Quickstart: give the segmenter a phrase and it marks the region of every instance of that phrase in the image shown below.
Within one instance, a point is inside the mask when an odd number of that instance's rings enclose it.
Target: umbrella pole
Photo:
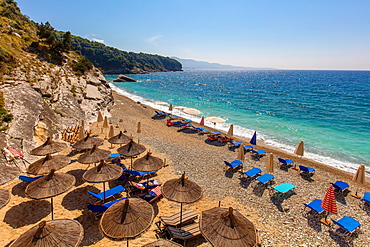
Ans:
[[[182,203],[180,203],[180,220],[179,229],[181,229],[182,219]]]
[[[51,204],[50,208],[51,210],[51,214],[52,220],[54,220],[53,211],[53,197],[51,197]]]
[[[105,201],[106,194],[105,189],[105,182],[103,182],[103,194],[104,198],[103,199],[103,204]]]

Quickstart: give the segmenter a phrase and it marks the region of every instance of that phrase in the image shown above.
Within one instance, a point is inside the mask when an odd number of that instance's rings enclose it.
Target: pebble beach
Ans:
[[[206,142],[207,136],[192,132],[183,131],[176,127],[166,127],[166,119],[155,118],[155,110],[114,92],[115,104],[107,117],[114,127],[115,135],[121,130],[125,130],[157,157],[165,159],[167,166],[158,171],[154,178],[162,182],[179,177],[184,171],[188,178],[202,187],[204,197],[196,203],[184,205],[184,210],[190,208],[200,215],[202,211],[221,205],[221,207],[233,207],[254,223],[262,246],[368,246],[370,241],[370,207],[363,208],[360,199],[344,194],[336,193],[338,215],[329,215],[329,219],[337,220],[349,215],[361,223],[361,228],[350,238],[344,238],[335,225],[329,226],[320,223],[320,217],[305,216],[304,203],[308,203],[316,199],[322,200],[330,183],[340,180],[349,184],[349,190],[362,196],[366,191],[370,191],[369,178],[365,184],[359,187],[352,182],[353,174],[312,161],[303,157],[299,158],[292,153],[287,153],[259,142],[255,149],[261,149],[274,154],[274,185],[288,182],[295,185],[294,192],[281,197],[274,196],[270,188],[258,186],[256,181],[246,179],[242,172],[258,166],[265,174],[268,155],[256,160],[247,152],[242,169],[232,172],[225,167],[224,162],[236,160],[237,151],[229,150],[227,145],[212,145]],[[68,218],[78,220],[84,227],[84,237],[81,246],[123,246],[123,242],[111,240],[103,236],[98,229],[98,219],[85,207],[92,201],[86,190],[102,191],[102,185],[88,183],[82,180],[82,175],[88,166],[76,162],[78,154],[70,155],[71,164],[59,171],[74,175],[77,181],[75,187],[69,191],[54,198],[54,214],[56,219]],[[2,235],[0,246],[7,246],[21,234],[42,220],[51,220],[49,208],[51,200],[32,200],[25,195],[24,190],[27,184],[17,179],[1,187],[12,192],[11,202],[0,210]],[[156,216],[154,222],[158,221],[158,216],[176,214],[180,208],[179,203],[169,201],[164,197],[154,204]],[[301,172],[290,168],[285,169],[280,166],[277,157],[293,159],[297,164],[315,168],[315,174],[309,178],[302,176]],[[154,224],[140,236],[129,241],[130,246],[140,246],[157,240],[154,230],[158,227]],[[212,246],[204,238],[199,237],[187,242],[185,246]],[[91,123],[89,127],[92,133],[102,138],[106,137],[108,130],[102,133],[97,123]],[[106,140],[101,148],[115,152],[119,145],[112,147]],[[71,154],[71,146],[60,154],[67,155]],[[141,122],[141,134],[136,132],[138,122]],[[248,140],[239,139],[235,136],[234,139],[248,144]],[[122,161],[127,166],[130,162],[129,158]],[[111,182],[110,187],[116,186],[116,182]],[[197,127],[197,123],[192,124]]]

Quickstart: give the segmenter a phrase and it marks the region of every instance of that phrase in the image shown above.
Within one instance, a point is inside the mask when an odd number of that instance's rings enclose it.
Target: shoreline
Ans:
[[[294,151],[295,147],[290,147],[292,146],[282,144],[278,142],[269,140],[267,141],[259,139],[257,134],[257,141],[258,145],[255,147],[260,147],[268,153],[268,150],[274,150],[278,151],[286,156],[289,156],[289,159],[301,161],[304,160],[308,162],[312,162],[316,166],[324,166],[328,169],[333,169],[333,172],[339,171],[351,176],[355,173],[359,165],[343,161],[339,161],[332,158],[323,156],[305,151],[305,156],[301,158],[295,156]],[[140,96],[129,93],[121,89],[109,82],[112,89],[115,93],[119,95],[127,98],[135,102],[139,102],[144,105],[153,109],[154,110],[159,110],[168,111],[168,107],[166,106],[152,104]],[[198,127],[205,127],[212,130],[216,131],[220,131],[223,133],[227,133],[227,129],[221,127],[215,128],[206,123],[205,126],[201,126],[196,122],[193,121],[192,124]],[[199,118],[200,121],[200,117],[194,116],[189,116],[181,111],[178,111],[173,114],[183,118]],[[234,139],[243,142],[248,145],[249,143],[249,138],[238,135],[234,135]],[[341,163],[338,165],[327,165],[321,161],[329,160],[336,163]],[[365,166],[365,176],[370,178],[370,168]],[[278,145],[273,146],[272,144],[266,143],[271,142]],[[312,156],[319,157],[316,159],[312,158]],[[308,152],[310,157],[306,157]],[[235,126],[234,124],[234,134],[235,132]],[[229,125],[232,123],[226,123]]]

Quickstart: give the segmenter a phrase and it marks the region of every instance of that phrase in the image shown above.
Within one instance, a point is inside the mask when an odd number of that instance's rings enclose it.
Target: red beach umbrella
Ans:
[[[321,205],[324,210],[328,212],[328,213],[325,218],[326,219],[322,219],[321,222],[327,225],[331,224],[330,223],[327,219],[328,214],[330,213],[334,214],[338,214],[336,202],[336,199],[334,193],[334,189],[332,185],[330,185],[325,195]]]
[[[202,126],[204,126],[204,120],[205,122],[204,117],[203,115],[199,124]]]

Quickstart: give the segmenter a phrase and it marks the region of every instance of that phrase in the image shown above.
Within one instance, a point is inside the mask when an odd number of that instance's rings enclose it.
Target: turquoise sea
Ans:
[[[139,75],[127,75],[139,81],[112,83],[112,88],[122,94],[140,102],[162,110],[168,110],[168,105],[157,105],[153,102],[162,101],[178,106],[194,107],[203,113],[197,117],[184,116],[199,122],[201,116],[218,116],[228,119],[224,124],[216,124],[216,128],[227,131],[230,124],[234,124],[234,134],[249,139],[255,130],[259,140],[263,140],[267,143],[281,148],[292,153],[300,140],[305,141],[305,157],[345,170],[352,171],[357,168],[359,164],[364,164],[370,172],[370,71],[303,71],[269,70],[221,71],[190,70],[181,72],[154,73]],[[118,75],[106,75],[106,79],[110,81],[115,79]],[[173,114],[184,115],[180,110],[173,110]],[[212,123],[207,124],[213,127]]]

